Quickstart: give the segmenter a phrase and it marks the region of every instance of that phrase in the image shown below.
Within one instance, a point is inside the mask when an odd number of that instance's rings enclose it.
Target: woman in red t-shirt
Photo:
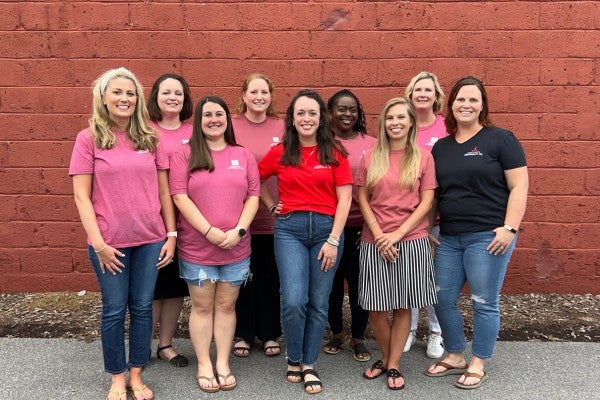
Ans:
[[[281,316],[287,350],[288,362],[287,378],[291,383],[303,380],[306,393],[319,393],[322,389],[322,382],[313,367],[318,357],[325,330],[328,311],[328,299],[343,246],[343,229],[349,212],[353,179],[345,149],[333,136],[329,124],[326,106],[320,96],[312,90],[302,90],[295,96],[287,110],[285,121],[285,131],[282,145],[274,146],[259,163],[260,177],[264,180],[274,175],[279,178],[280,207],[278,207],[274,233],[275,256],[280,277],[281,297]],[[260,197],[269,210],[275,204],[267,191],[263,189]]]

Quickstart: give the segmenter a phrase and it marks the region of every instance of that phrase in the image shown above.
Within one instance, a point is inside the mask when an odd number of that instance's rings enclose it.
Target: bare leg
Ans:
[[[387,366],[390,355],[390,349],[391,325],[389,321],[387,311],[369,311],[369,316],[375,337],[380,349],[382,356],[383,365]],[[369,377],[376,377],[370,367],[365,373]]]
[[[225,386],[233,385],[236,381],[234,376],[230,374],[229,359],[231,351],[231,345],[234,335],[236,322],[235,305],[240,287],[232,285],[230,282],[216,282],[215,300],[214,335],[217,353],[216,368],[220,385]]]
[[[206,377],[209,379],[200,379],[198,383],[203,387],[218,387],[216,380],[212,379],[214,374],[210,357],[210,347],[213,334],[213,313],[216,284],[207,280],[200,286],[188,285],[191,299],[191,310],[189,324],[190,337],[198,360],[198,377]]]
[[[159,347],[171,346],[179,318],[180,313],[183,307],[183,297],[178,298],[164,299],[155,301],[154,303],[160,302],[160,313],[158,318],[159,328]],[[161,356],[166,359],[169,360],[178,355],[177,351],[174,348],[170,347],[161,351]]]
[[[397,309],[393,311],[393,318],[390,337],[389,348],[389,358],[387,362],[387,368],[400,370],[400,360],[403,354],[403,350],[409,334],[411,326],[411,309]],[[394,378],[390,377],[388,380],[388,386],[393,387],[399,387],[404,385],[404,380],[402,377]]]

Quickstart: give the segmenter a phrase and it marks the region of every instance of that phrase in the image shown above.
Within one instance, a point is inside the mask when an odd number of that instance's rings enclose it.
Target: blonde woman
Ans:
[[[381,112],[379,120],[379,134],[374,149],[365,154],[356,182],[359,187],[359,204],[365,220],[361,240],[359,287],[359,303],[369,314],[374,333],[382,354],[382,359],[375,362],[363,375],[366,379],[373,379],[387,372],[387,387],[392,390],[404,389],[405,381],[399,370],[404,346],[410,330],[411,308],[426,307],[436,302],[435,286],[433,276],[433,264],[428,236],[428,221],[426,216],[432,205],[436,184],[433,160],[430,153],[420,149],[416,143],[417,127],[415,111],[411,103],[405,98],[395,98],[388,101]],[[388,320],[388,311],[393,313],[392,322]]]
[[[444,104],[445,95],[435,74],[423,70],[411,79],[405,91],[406,98],[412,102],[416,111],[418,130],[416,142],[421,148],[431,151],[433,146],[438,140],[447,136],[444,117],[440,113]],[[444,351],[440,325],[433,306],[427,306],[429,331],[426,354],[431,358],[440,358]],[[417,339],[416,335],[419,319],[419,308],[412,308],[412,315],[411,330],[404,348],[404,352],[408,352]],[[439,234],[439,218],[436,218],[431,228],[432,240],[436,241]]]
[[[78,133],[70,164],[69,174],[73,177],[74,196],[80,218],[88,237],[88,250],[91,262],[98,279],[102,295],[102,342],[105,370],[112,375],[112,384],[106,400],[125,400],[127,395],[126,370],[130,370],[129,389],[136,400],[153,399],[153,393],[144,383],[141,376],[142,369],[149,361],[152,326],[152,302],[158,270],[172,262],[176,243],[174,207],[169,194],[167,170],[169,160],[157,145],[156,132],[150,127],[141,86],[133,74],[125,68],[118,68],[106,72],[96,81],[93,90],[93,115],[89,122],[90,127]],[[125,318],[127,309],[130,313],[129,358],[127,362],[125,351]]]

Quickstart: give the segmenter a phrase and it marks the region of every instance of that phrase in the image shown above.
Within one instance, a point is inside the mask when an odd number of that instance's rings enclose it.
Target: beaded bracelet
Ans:
[[[326,242],[331,245],[335,247],[338,247],[339,245],[339,241],[335,240],[330,237],[331,238],[328,238]]]
[[[103,251],[105,248],[106,250],[107,245],[104,245],[101,249],[97,250],[93,250],[96,252],[94,253],[99,253]]]

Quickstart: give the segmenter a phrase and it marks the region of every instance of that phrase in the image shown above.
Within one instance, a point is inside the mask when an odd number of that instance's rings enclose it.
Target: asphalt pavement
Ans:
[[[256,347],[248,358],[231,357],[231,368],[238,380],[238,387],[232,391],[207,394],[197,388],[195,379],[196,365],[194,353],[189,339],[179,339],[175,341],[177,349],[191,360],[189,367],[177,368],[153,357],[144,374],[145,381],[154,391],[156,400],[213,399],[251,400],[256,399],[432,399],[523,399],[534,400],[571,399],[600,399],[600,343],[550,342],[498,342],[495,356],[488,364],[487,371],[489,378],[479,389],[467,391],[453,387],[456,376],[431,378],[424,375],[424,371],[433,361],[425,356],[425,343],[418,341],[402,359],[401,370],[406,380],[405,390],[389,391],[384,378],[366,380],[361,376],[365,368],[378,358],[379,353],[375,342],[367,342],[367,347],[373,351],[374,359],[367,363],[356,362],[347,348],[338,355],[320,354],[316,368],[325,384],[323,392],[316,395],[304,394],[302,384],[288,383],[285,378],[285,356],[267,357]],[[87,342],[70,339],[28,339],[0,338],[0,400],[39,400],[104,399],[110,385],[110,376],[103,372],[101,341]]]

